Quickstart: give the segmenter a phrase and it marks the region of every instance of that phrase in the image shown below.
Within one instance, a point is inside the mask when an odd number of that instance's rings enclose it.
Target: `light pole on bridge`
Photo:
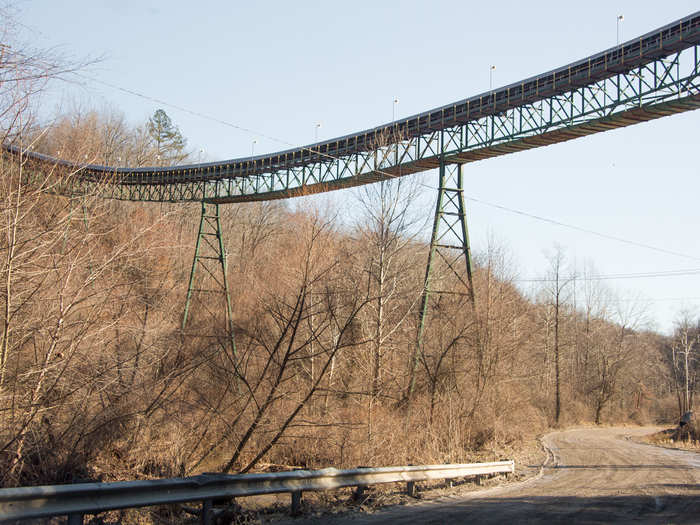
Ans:
[[[617,29],[616,33],[617,37],[617,45],[621,44],[620,43],[620,38],[621,34],[620,29],[620,24],[624,19],[624,17],[621,13],[617,18]]]

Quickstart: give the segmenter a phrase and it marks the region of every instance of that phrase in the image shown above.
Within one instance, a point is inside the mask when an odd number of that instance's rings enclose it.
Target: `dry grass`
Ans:
[[[683,427],[677,427],[664,430],[642,438],[645,442],[663,447],[683,450],[700,451],[700,429],[696,423],[692,423]]]

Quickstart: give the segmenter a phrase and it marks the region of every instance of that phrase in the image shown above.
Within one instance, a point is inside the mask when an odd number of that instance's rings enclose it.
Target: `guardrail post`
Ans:
[[[212,525],[212,499],[202,500],[202,506],[200,518],[200,523],[203,525]]]
[[[301,513],[301,505],[302,491],[292,491],[291,494],[291,516],[299,516]]]
[[[84,519],[84,515],[80,513],[78,513],[68,514],[67,525],[83,525]]]
[[[481,486],[483,483],[482,479],[482,475],[479,475],[475,476],[475,481],[476,485]]]
[[[415,483],[414,481],[411,481],[407,482],[407,495],[410,497],[416,497],[416,490]]]
[[[511,463],[511,469],[503,474],[506,480],[511,480],[514,476],[514,463]]]

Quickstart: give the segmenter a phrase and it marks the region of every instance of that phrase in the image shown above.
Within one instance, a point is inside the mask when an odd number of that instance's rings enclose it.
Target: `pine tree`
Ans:
[[[148,121],[147,126],[148,132],[155,145],[157,158],[160,165],[171,165],[179,163],[188,156],[188,152],[185,150],[187,142],[176,125],[175,127],[170,118],[164,110],[158,109]]]

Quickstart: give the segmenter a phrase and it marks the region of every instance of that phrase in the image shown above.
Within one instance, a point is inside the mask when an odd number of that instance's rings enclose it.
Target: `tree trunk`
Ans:
[[[560,307],[559,286],[559,276],[557,271],[556,284],[557,288],[555,300],[555,316],[554,339],[555,367],[555,424],[559,424],[561,408],[560,393],[560,359],[559,336]]]

